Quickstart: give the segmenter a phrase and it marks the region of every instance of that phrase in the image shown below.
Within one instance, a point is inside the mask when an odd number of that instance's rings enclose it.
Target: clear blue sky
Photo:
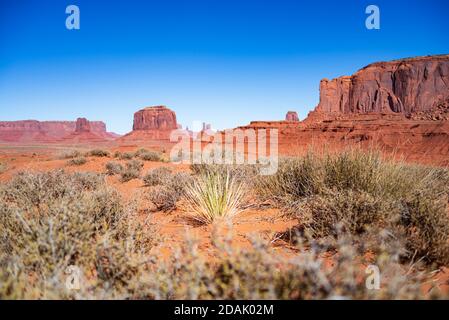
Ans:
[[[372,62],[421,55],[449,53],[449,0],[367,1],[298,1],[230,0],[185,1],[41,0],[37,1],[0,0],[0,120],[36,119],[41,120],[70,120],[80,116],[105,121],[112,132],[125,133],[131,129],[133,113],[144,106],[164,104],[176,111],[180,123],[191,126],[192,121],[205,121],[220,129],[246,124],[251,120],[282,120],[287,110],[296,110],[302,119],[318,103],[320,79],[350,74]],[[81,29],[68,31],[65,27],[65,7],[70,4],[78,4],[81,14]],[[381,12],[381,30],[365,29],[365,7],[370,4],[379,5]]]

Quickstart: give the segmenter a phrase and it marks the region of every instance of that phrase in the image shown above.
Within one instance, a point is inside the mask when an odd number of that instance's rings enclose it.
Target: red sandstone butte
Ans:
[[[153,106],[144,108],[136,112],[134,115],[133,131],[132,131],[119,139],[120,142],[129,141],[135,141],[168,140],[170,139],[170,135],[172,131],[177,129],[181,126],[178,125],[175,112],[164,106]]]
[[[331,80],[323,79],[320,84],[320,101],[316,111],[326,113],[400,113],[408,116],[416,112],[428,111],[449,100],[449,55],[440,55],[405,59],[388,62],[373,63],[358,71],[352,76],[345,76]]]
[[[82,118],[75,121],[40,121],[34,120],[12,121],[0,121],[0,142],[15,143],[52,143],[69,142],[74,137],[79,141],[80,135],[84,133],[85,138],[80,139],[88,141],[91,139],[94,142],[102,140],[105,141],[116,139],[117,135],[106,131],[106,125],[100,121],[90,121]]]
[[[299,122],[299,118],[298,117],[297,112],[293,111],[288,111],[285,118],[286,121],[295,122]]]
[[[320,103],[303,122],[294,123],[287,121],[253,121],[249,125],[239,128],[268,129],[279,129],[279,153],[284,154],[295,155],[311,148],[338,150],[346,147],[357,146],[367,149],[378,149],[382,152],[396,155],[408,161],[449,166],[449,55],[422,57],[375,63],[361,69],[352,76],[345,76],[332,80],[322,80],[320,86]]]

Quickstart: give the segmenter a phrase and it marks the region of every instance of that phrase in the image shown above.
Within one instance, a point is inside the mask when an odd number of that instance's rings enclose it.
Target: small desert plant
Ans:
[[[126,167],[121,171],[121,181],[124,182],[130,181],[130,180],[139,178],[143,167],[143,163],[141,161],[137,160],[131,160],[126,163]]]
[[[123,168],[123,167],[120,163],[112,161],[108,162],[107,162],[105,166],[107,175],[112,175],[119,174],[122,172]]]
[[[176,204],[185,193],[191,182],[192,178],[190,174],[181,172],[173,174],[171,172],[168,168],[162,167],[150,171],[144,179],[146,185],[151,186],[151,187],[148,193],[148,198],[155,206],[157,210],[168,211],[172,210],[176,208]]]
[[[157,152],[153,151],[146,151],[137,155],[142,160],[146,161],[163,162],[165,161],[161,154]]]
[[[151,186],[162,185],[167,182],[169,182],[172,178],[172,172],[170,168],[166,167],[159,167],[148,172],[142,179],[146,186]]]
[[[7,167],[6,163],[0,162],[0,174],[4,173],[7,169]]]
[[[110,155],[110,153],[108,151],[100,149],[95,149],[90,151],[86,154],[89,156],[102,157],[109,157]]]
[[[69,151],[64,151],[60,153],[57,155],[58,159],[71,159],[76,158],[82,156],[81,152],[77,150],[67,150]]]
[[[134,158],[134,153],[129,152],[119,153],[119,158],[122,160],[130,160]]]
[[[211,223],[219,219],[226,219],[231,218],[241,211],[241,207],[245,192],[243,184],[232,177],[228,170],[224,173],[207,173],[197,176],[192,183],[186,190],[186,198],[189,206],[192,212],[192,217],[197,220],[203,223]]]
[[[67,161],[67,164],[71,166],[78,166],[83,165],[87,163],[87,159],[85,157],[81,156],[74,158]]]

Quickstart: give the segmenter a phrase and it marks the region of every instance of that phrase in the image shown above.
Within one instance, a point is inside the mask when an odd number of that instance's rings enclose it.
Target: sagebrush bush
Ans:
[[[120,163],[112,161],[108,162],[107,162],[105,166],[107,175],[112,175],[119,174],[122,172],[123,168],[123,167]]]
[[[142,160],[147,161],[161,162],[164,162],[165,160],[162,155],[162,154],[159,153],[154,151],[146,151],[139,154],[138,153],[138,157]]]
[[[153,169],[146,174],[142,179],[146,186],[152,186],[161,185],[167,182],[172,179],[172,171],[170,168],[166,167],[159,167],[155,169]]]
[[[126,182],[132,180],[132,179],[136,179],[140,177],[142,169],[143,169],[143,164],[141,161],[137,160],[133,159],[135,160],[131,160],[126,163],[126,167],[121,171],[121,176],[120,178],[122,182]]]
[[[67,161],[67,164],[71,166],[78,166],[83,165],[87,163],[87,159],[83,156],[79,156],[79,157],[74,158]]]
[[[110,156],[110,152],[102,149],[95,149],[90,151],[86,154],[89,156],[100,157],[108,157]]]
[[[157,210],[168,211],[175,209],[177,203],[185,194],[187,189],[191,183],[192,179],[190,174],[181,172],[173,174],[168,168],[161,167],[153,170],[144,178],[146,185],[150,187],[148,194],[148,198],[155,206]]]
[[[69,151],[65,151],[58,153],[57,158],[60,159],[69,159],[76,158],[82,156],[82,153],[78,150],[67,150]]]
[[[7,169],[7,164],[2,162],[0,162],[0,174],[4,173]]]
[[[145,232],[141,224],[135,223],[136,217],[124,207],[118,193],[106,185],[103,176],[91,173],[68,174],[61,171],[44,173],[22,172],[0,189],[0,277],[2,281],[0,288],[0,298],[27,298],[38,299],[61,298],[74,298],[77,293],[69,290],[65,286],[67,268],[74,266],[82,271],[93,288],[110,288],[119,289],[121,279],[128,277],[135,271],[131,266],[138,264],[140,254],[147,253],[154,243],[150,235]],[[103,276],[107,268],[109,276]]]
[[[257,178],[256,189],[261,199],[270,201],[297,217],[301,228],[318,237],[335,234],[337,225],[341,225],[354,236],[381,228],[387,228],[398,237],[405,237],[409,257],[418,259],[423,258],[430,263],[443,264],[449,263],[449,218],[448,211],[449,183],[449,173],[448,169],[411,165],[382,159],[379,153],[352,150],[344,152],[319,156],[309,153],[304,157],[281,160],[276,175]]]
[[[130,160],[134,158],[134,153],[130,152],[126,152],[122,153],[119,153],[119,158],[122,160]]]
[[[193,218],[203,223],[211,223],[217,220],[231,218],[241,211],[241,207],[245,196],[245,189],[244,184],[231,175],[230,170],[224,173],[218,172],[208,172],[197,176],[186,190],[186,198]]]

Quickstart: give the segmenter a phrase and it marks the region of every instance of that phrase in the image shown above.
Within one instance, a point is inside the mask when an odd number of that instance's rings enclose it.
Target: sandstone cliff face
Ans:
[[[297,113],[298,112],[292,111],[288,111],[286,115],[286,116],[285,120],[288,121],[294,122],[298,122],[299,120]]]
[[[320,113],[338,113],[343,114],[358,113],[397,113],[409,116],[416,112],[424,112],[434,109],[449,99],[449,55],[414,58],[387,62],[374,63],[360,70],[352,76],[345,76],[331,80],[323,79],[320,84],[320,103],[315,110]]]
[[[156,106],[154,107],[148,107],[138,111],[134,115],[134,119],[133,130],[173,130],[178,128],[178,126],[176,118],[176,114],[171,110],[164,106]]]

